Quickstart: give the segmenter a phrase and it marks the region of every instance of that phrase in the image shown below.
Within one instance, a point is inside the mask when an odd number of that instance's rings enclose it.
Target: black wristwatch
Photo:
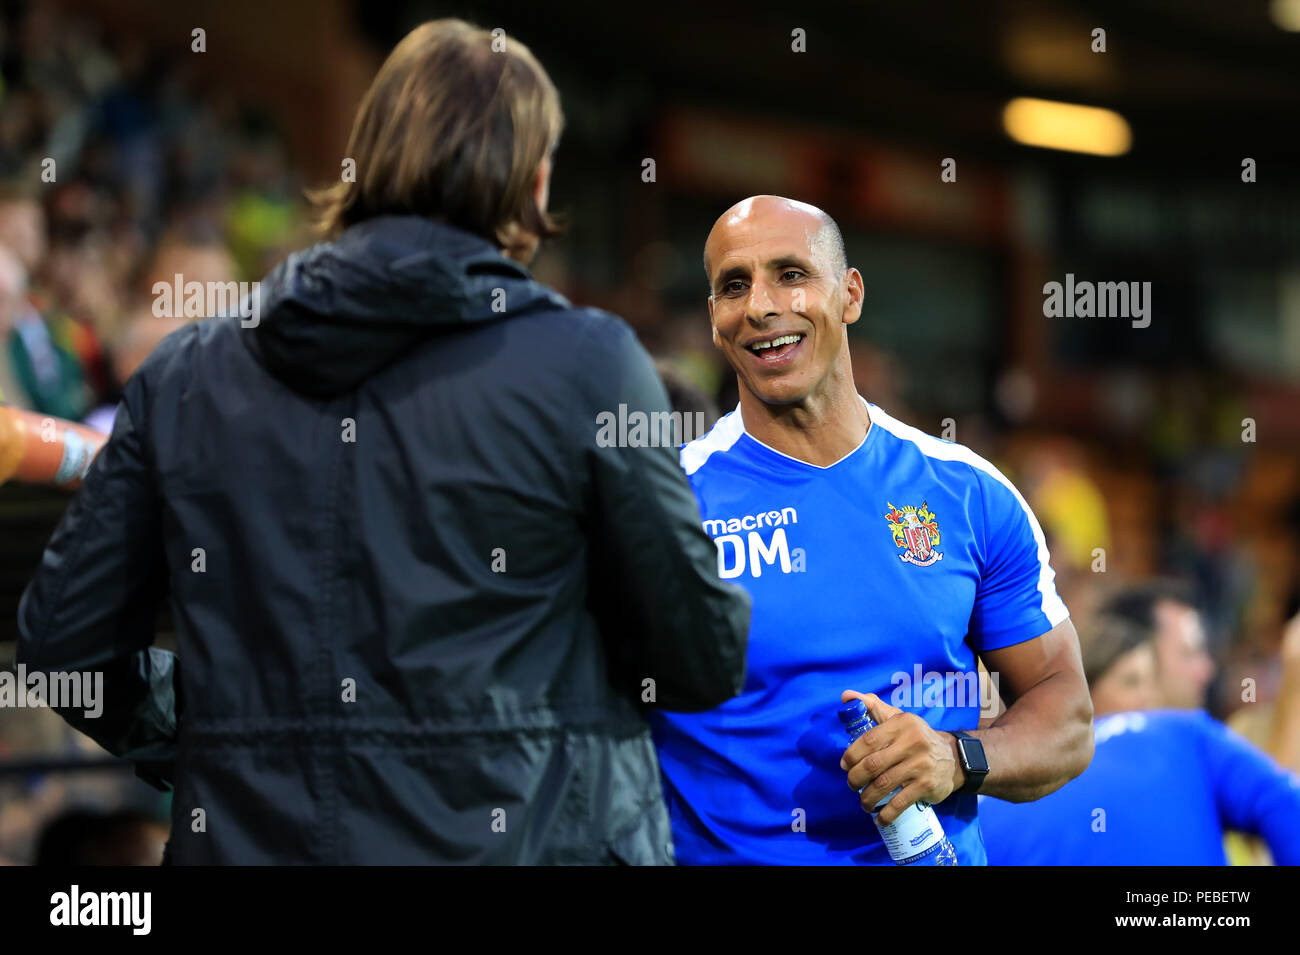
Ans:
[[[967,777],[963,786],[954,793],[961,795],[977,793],[989,771],[989,767],[982,743],[979,739],[963,731],[952,731],[956,738],[962,765]]]

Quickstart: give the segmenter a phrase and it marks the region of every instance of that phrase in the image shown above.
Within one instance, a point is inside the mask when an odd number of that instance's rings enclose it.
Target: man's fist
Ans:
[[[879,801],[896,789],[902,788],[880,811],[877,820],[881,825],[892,824],[907,807],[920,800],[933,804],[940,802],[964,784],[964,772],[957,757],[956,738],[948,733],[932,729],[921,717],[885,703],[875,695],[845,690],[841,701],[862,700],[876,726],[853,742],[843,754],[840,768],[847,771],[848,786],[859,791],[863,811],[871,812]]]

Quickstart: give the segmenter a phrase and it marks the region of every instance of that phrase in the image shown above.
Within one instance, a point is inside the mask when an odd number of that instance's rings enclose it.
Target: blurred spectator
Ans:
[[[1089,636],[1080,640],[1083,667],[1093,701],[1095,715],[1158,708],[1160,701],[1155,650],[1149,631],[1125,619],[1113,616],[1101,618],[1085,631]]]
[[[1300,612],[1288,622],[1281,645],[1281,656],[1283,675],[1273,710],[1267,746],[1268,751],[1283,765],[1300,775]]]
[[[18,258],[0,246],[0,400],[26,410],[32,410],[32,405],[16,374],[8,345],[11,337],[15,332],[16,321],[26,310],[26,272]]]
[[[1074,570],[1086,570],[1094,559],[1096,548],[1110,549],[1110,527],[1105,498],[1085,469],[1081,453],[1073,442],[1060,438],[1051,438],[1035,443],[1027,456],[1023,468],[1026,495],[1032,499],[1034,509],[1052,545],[1051,553]]]
[[[1157,706],[1180,709],[1198,709],[1205,706],[1206,691],[1215,671],[1215,664],[1207,652],[1205,635],[1200,615],[1189,588],[1174,580],[1158,580],[1124,589],[1110,598],[1102,609],[1105,614],[1122,617],[1153,639],[1156,661]]]
[[[119,388],[127,381],[139,366],[165,337],[185,324],[185,319],[166,317],[155,317],[150,310],[141,309],[128,323],[111,350],[112,354],[111,365],[113,376]],[[107,434],[111,433],[118,406],[117,401],[100,405],[87,415],[84,421],[86,425]]]
[[[44,210],[28,190],[16,184],[0,185],[0,246],[21,263],[21,277],[10,267],[5,268],[4,287],[6,317],[3,343],[8,367],[0,382],[15,404],[63,417],[75,417],[93,397],[92,392],[102,384],[101,351],[95,331],[85,323],[63,311],[38,290],[29,287],[30,282],[41,276],[48,250]]]
[[[1159,692],[1149,629],[1126,617],[1108,616],[1079,631],[1081,648],[1095,713],[1095,753],[1091,764],[1080,776],[1038,801],[1014,804],[981,795],[979,815],[990,865],[1224,865],[1224,831],[1234,829],[1262,836],[1279,864],[1300,865],[1300,779],[1204,712],[1148,708]]]
[[[38,201],[26,190],[14,185],[0,186],[0,244],[15,254],[29,274],[34,274],[43,262],[47,249],[47,239],[44,213]]]
[[[92,426],[109,430],[122,384],[156,344],[182,321],[152,316],[152,280],[227,281],[259,276],[299,240],[305,220],[297,176],[276,127],[259,119],[227,88],[203,89],[186,44],[166,53],[132,32],[109,31],[54,4],[5,4],[0,10],[0,316],[0,401],[80,421],[90,412]],[[37,834],[54,815],[74,807],[102,812],[157,808],[157,794],[129,773],[106,770],[0,776],[0,861],[31,862]],[[103,758],[104,751],[46,710],[9,711],[0,722],[0,759]],[[23,567],[31,560],[8,525],[0,522],[0,566]],[[150,828],[123,824],[127,846],[151,841]],[[114,859],[131,855],[109,845]]]
[[[17,256],[7,249],[0,248],[0,313],[4,340],[0,342],[8,367],[4,377],[10,380],[5,392],[8,401],[17,406],[73,420],[80,420],[88,410],[92,396],[76,351],[75,331],[64,323],[48,324],[31,302],[28,293],[28,275]]]
[[[1300,774],[1300,614],[1296,614],[1286,625],[1280,648],[1281,678],[1272,700],[1258,699],[1243,704],[1229,718],[1228,725],[1236,732],[1270,754],[1280,765],[1294,773]],[[1262,842],[1239,833],[1230,833],[1226,842],[1226,849],[1232,864],[1253,865],[1270,865],[1271,858],[1266,846]]]
[[[700,388],[693,383],[670,362],[663,360],[657,360],[654,365],[666,389],[670,408],[684,416],[688,414],[702,414],[705,431],[691,435],[691,440],[700,437],[714,426],[719,416],[719,411],[715,402]]]
[[[160,282],[172,287],[177,275],[182,275],[184,283],[225,283],[239,280],[239,272],[234,258],[220,239],[220,235],[213,225],[201,221],[188,223],[167,233],[160,242],[151,260],[142,273],[139,293],[152,301],[154,297],[154,284]]]

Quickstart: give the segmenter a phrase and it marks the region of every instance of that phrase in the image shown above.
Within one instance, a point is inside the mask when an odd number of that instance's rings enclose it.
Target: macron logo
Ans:
[[[740,518],[704,520],[703,528],[714,538],[723,533],[736,534],[743,530],[748,531],[767,526],[778,526],[797,523],[797,510],[792,507],[786,507],[779,510],[772,510]]]
[[[714,539],[718,550],[719,576],[724,579],[734,578],[743,574],[748,566],[752,577],[761,577],[763,565],[779,566],[782,573],[800,573],[805,571],[805,554],[802,548],[790,549],[784,525],[797,524],[797,511],[792,506],[737,518],[704,520],[703,527]],[[770,542],[765,542],[759,530],[768,527],[774,527]],[[741,536],[741,532],[747,532],[747,538]]]

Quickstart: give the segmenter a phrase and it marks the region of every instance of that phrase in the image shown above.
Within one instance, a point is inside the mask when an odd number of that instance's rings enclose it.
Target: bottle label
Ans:
[[[957,865],[955,850],[945,837],[944,831],[935,812],[926,801],[918,801],[910,806],[890,825],[881,825],[878,819],[878,812],[901,791],[899,787],[878,802],[871,813],[873,821],[893,861],[898,865],[909,865],[933,856],[937,865]],[[839,712],[849,738],[853,741],[876,725],[860,701],[843,706]]]
[[[906,865],[923,858],[938,850],[944,840],[944,832],[935,813],[928,803],[918,802],[910,806],[890,825],[882,825],[877,821],[877,828],[895,864]],[[900,787],[880,801],[872,815],[874,820],[879,810],[900,791]]]

